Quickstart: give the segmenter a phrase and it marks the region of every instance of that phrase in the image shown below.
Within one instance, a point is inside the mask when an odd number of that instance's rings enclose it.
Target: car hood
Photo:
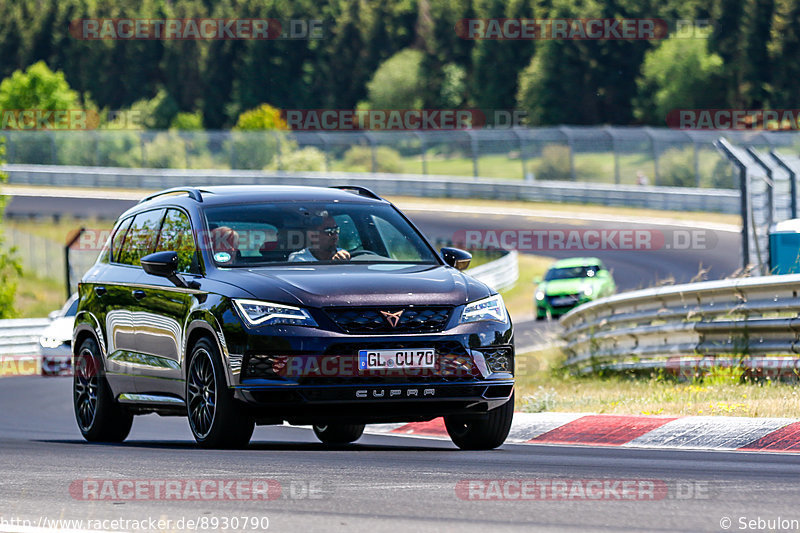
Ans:
[[[459,305],[491,295],[492,291],[484,284],[453,268],[438,265],[370,264],[350,264],[344,265],[303,265],[229,270],[226,274],[226,282],[235,284],[251,293],[256,299],[314,307],[346,305]]]
[[[575,294],[581,292],[585,286],[597,286],[597,280],[589,278],[570,278],[548,281],[543,283],[543,287],[539,287],[545,292],[546,295],[558,295]]]

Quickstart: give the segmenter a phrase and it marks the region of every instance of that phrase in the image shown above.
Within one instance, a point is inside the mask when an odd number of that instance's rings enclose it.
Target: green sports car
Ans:
[[[579,305],[598,298],[613,295],[616,291],[616,285],[610,272],[598,258],[570,258],[561,260],[553,264],[547,272],[543,280],[537,280],[538,285],[534,294],[534,309],[538,319],[559,316]]]

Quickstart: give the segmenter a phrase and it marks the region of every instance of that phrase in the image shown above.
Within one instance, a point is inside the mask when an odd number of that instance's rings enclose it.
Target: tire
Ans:
[[[242,448],[247,446],[254,430],[255,422],[253,418],[245,414],[234,399],[232,391],[227,386],[224,371],[216,345],[207,338],[201,338],[192,348],[191,355],[188,361],[186,380],[186,405],[190,428],[198,445],[204,448]]]
[[[325,444],[338,445],[351,443],[359,439],[362,435],[365,428],[365,424],[330,424],[328,425],[314,425],[313,430],[318,439]]]
[[[95,340],[90,337],[83,341],[75,357],[75,368],[73,374],[73,405],[78,426],[85,440],[89,442],[109,442],[118,443],[124,441],[130,431],[134,416],[115,401],[113,394],[106,380],[98,346]]]
[[[473,419],[455,416],[444,417],[446,429],[454,444],[463,450],[490,450],[502,445],[509,433],[513,419],[514,405],[514,394],[512,393],[511,398],[503,405],[490,411],[486,418]]]

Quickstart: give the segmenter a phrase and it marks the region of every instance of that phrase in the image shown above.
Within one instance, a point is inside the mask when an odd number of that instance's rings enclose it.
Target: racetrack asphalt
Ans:
[[[170,520],[243,516],[268,517],[271,531],[536,531],[724,531],[725,518],[731,519],[731,529],[741,531],[749,520],[798,520],[800,456],[783,454],[507,444],[491,452],[462,452],[446,441],[410,437],[366,435],[354,445],[328,449],[317,443],[310,429],[293,427],[258,427],[249,448],[230,452],[196,449],[184,418],[137,417],[130,438],[121,445],[87,444],[81,439],[71,411],[71,378],[20,377],[0,379],[0,466],[4,475],[0,490],[0,522],[27,519],[36,525],[42,518],[87,520],[112,519],[143,520],[150,517]],[[287,496],[267,501],[107,500],[87,500],[73,488],[90,479],[101,480],[275,480]],[[622,499],[618,487],[624,482],[660,487],[654,498]],[[503,488],[501,492],[456,490],[471,482]],[[535,482],[538,489],[523,496],[508,480]],[[582,488],[604,485],[613,489],[581,493]],[[550,490],[558,483],[571,489],[558,495]]]

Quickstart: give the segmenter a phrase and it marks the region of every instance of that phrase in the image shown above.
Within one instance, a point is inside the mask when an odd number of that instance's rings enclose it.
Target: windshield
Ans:
[[[575,266],[577,267],[556,268],[550,269],[545,276],[545,281],[548,281],[564,279],[585,278],[593,278],[601,267],[595,266]]]
[[[319,263],[379,262],[438,263],[435,254],[423,239],[394,208],[388,205],[333,202],[287,202],[274,203],[240,204],[209,208],[205,212],[209,233],[206,242],[211,248],[213,260],[220,266],[228,267],[308,262]]]

